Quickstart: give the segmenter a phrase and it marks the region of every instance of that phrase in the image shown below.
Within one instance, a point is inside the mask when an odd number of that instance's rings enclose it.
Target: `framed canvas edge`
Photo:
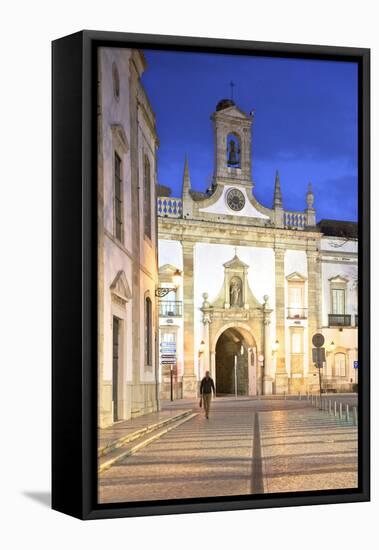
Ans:
[[[93,182],[95,178],[96,146],[94,87],[94,77],[96,69],[95,49],[100,45],[114,46],[116,42],[122,47],[148,47],[195,50],[199,49],[245,51],[248,55],[259,52],[263,55],[293,56],[297,57],[354,58],[360,65],[361,124],[359,130],[361,136],[359,204],[359,256],[363,259],[359,263],[359,288],[360,292],[359,311],[362,326],[368,327],[359,331],[360,360],[365,364],[370,365],[370,263],[370,207],[369,203],[370,187],[370,50],[363,48],[306,45],[248,41],[93,31],[83,31],[53,42],[53,48],[71,39],[79,42],[82,67],[80,113],[82,126],[81,141],[81,159],[77,160],[76,172],[77,186],[76,193],[80,191],[81,217],[80,228],[77,219],[72,230],[72,236],[81,234],[81,270],[75,265],[68,266],[81,294],[81,343],[72,372],[71,386],[75,388],[75,409],[77,413],[77,423],[80,428],[80,446],[77,437],[71,451],[79,453],[75,479],[80,481],[71,506],[67,502],[62,506],[55,497],[53,488],[53,508],[82,519],[90,519],[250,509],[366,501],[370,500],[370,378],[368,369],[362,379],[359,390],[360,410],[359,420],[360,476],[360,491],[354,490],[341,493],[337,491],[320,494],[316,492],[303,496],[295,494],[262,496],[257,500],[240,500],[210,499],[206,502],[192,502],[188,503],[170,502],[112,505],[103,506],[96,504],[96,434],[97,412],[97,378],[91,367],[96,361],[96,285],[94,281],[97,266],[96,251],[96,218],[94,205]],[[62,366],[57,360],[53,350],[53,433],[57,427],[61,433],[65,423],[56,410],[54,415],[57,375],[61,379]],[[53,257],[53,277],[58,286],[69,286],[55,270]],[[58,472],[53,458],[53,478],[62,477],[62,472]],[[57,185],[57,175],[53,170],[53,196]],[[55,93],[53,88],[53,142],[54,138],[54,127]],[[53,323],[57,316],[53,291]],[[53,348],[59,337],[53,330]],[[58,244],[56,238],[52,249],[57,249]],[[80,403],[76,402],[80,393]]]

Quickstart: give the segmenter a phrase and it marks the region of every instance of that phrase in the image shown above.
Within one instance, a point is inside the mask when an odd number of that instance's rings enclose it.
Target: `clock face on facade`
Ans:
[[[233,210],[236,211],[241,211],[245,204],[245,198],[242,192],[238,189],[233,188],[229,190],[226,197],[228,206]]]

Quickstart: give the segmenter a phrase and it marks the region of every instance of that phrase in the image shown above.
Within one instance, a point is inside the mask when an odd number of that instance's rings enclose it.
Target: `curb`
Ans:
[[[119,438],[108,445],[105,446],[98,449],[98,459],[121,447],[128,443],[140,438],[141,437],[166,425],[179,420],[191,414],[192,410],[188,410],[160,421],[153,424],[148,425],[125,436]]]
[[[102,463],[98,468],[98,472],[99,474],[110,468],[113,465],[120,460],[134,454],[148,445],[161,437],[173,429],[179,426],[185,422],[197,416],[200,413],[193,413],[190,411],[186,411],[186,414],[183,413],[177,416],[175,424],[169,426],[148,438],[144,440],[114,457],[110,458]],[[170,418],[172,424],[174,420]],[[167,423],[167,420],[164,422]]]

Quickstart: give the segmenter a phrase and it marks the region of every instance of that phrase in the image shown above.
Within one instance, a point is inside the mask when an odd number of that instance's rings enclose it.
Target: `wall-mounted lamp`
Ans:
[[[272,352],[275,353],[278,351],[279,347],[279,341],[277,338],[276,340],[272,345]]]
[[[158,287],[155,291],[155,296],[160,298],[164,297],[170,292],[176,292],[177,288],[180,284],[181,282],[182,274],[180,270],[178,269],[177,268],[172,277],[173,282],[175,286],[173,287]]]

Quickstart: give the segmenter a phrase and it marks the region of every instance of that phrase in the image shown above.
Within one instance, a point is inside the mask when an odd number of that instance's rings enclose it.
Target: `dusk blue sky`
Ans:
[[[345,220],[357,220],[357,65],[349,62],[321,61],[144,50],[148,65],[142,80],[157,117],[157,128],[160,145],[158,152],[158,182],[171,187],[174,196],[180,196],[185,155],[188,156],[192,188],[204,192],[209,185],[213,174],[214,151],[212,123],[210,119],[218,101],[231,95],[229,81],[234,80],[234,101],[245,112],[255,111],[252,146],[252,170],[256,197],[264,206],[272,207],[275,171],[279,170],[282,189],[284,208],[288,210],[303,210],[306,206],[305,196],[308,182],[313,184],[317,220],[325,218]]]

